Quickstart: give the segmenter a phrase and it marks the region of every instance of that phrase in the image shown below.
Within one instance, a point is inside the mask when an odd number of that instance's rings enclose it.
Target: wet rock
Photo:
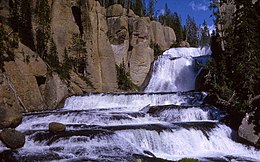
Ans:
[[[25,135],[23,134],[22,133],[10,128],[6,129],[4,129],[0,134],[0,138],[2,141],[6,146],[7,147],[13,149],[17,149],[23,147],[25,143]]]
[[[257,144],[257,143],[260,139],[260,133],[256,134],[254,130],[255,125],[254,124],[249,122],[249,118],[252,117],[253,114],[251,113],[247,113],[245,117],[243,118],[242,123],[239,128],[238,132],[239,136],[243,138],[244,139],[245,139],[251,143],[256,144]]]
[[[14,128],[20,124],[22,120],[22,115],[18,110],[10,108],[0,107],[0,129],[11,127]]]
[[[49,131],[52,132],[64,132],[66,130],[66,126],[64,124],[55,122],[53,122],[49,124]]]

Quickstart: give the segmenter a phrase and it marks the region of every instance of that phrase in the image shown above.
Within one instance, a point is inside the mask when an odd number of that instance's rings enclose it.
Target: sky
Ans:
[[[212,30],[214,29],[213,17],[212,19],[210,16],[212,13],[213,12],[209,9],[209,5],[211,0],[157,0],[156,9],[161,13],[165,12],[164,11],[165,5],[167,2],[169,9],[170,7],[171,12],[176,12],[180,15],[182,20],[182,24],[184,25],[187,17],[187,15],[189,15],[195,19],[197,25],[201,25],[205,19],[211,31]]]

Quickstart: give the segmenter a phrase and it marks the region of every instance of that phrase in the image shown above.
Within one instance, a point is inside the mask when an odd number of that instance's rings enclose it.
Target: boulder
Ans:
[[[49,131],[52,132],[64,132],[66,130],[66,126],[64,124],[56,122],[53,122],[49,124]]]
[[[10,128],[6,129],[4,129],[0,134],[0,138],[2,141],[6,146],[7,147],[13,149],[17,149],[23,147],[25,143],[25,135],[23,134],[22,133]]]
[[[57,108],[56,107],[64,98],[68,97],[68,88],[65,82],[66,81],[61,80],[61,79],[58,74],[53,72],[51,76],[48,77],[46,85],[44,92],[45,101],[48,106],[49,109],[53,108]]]
[[[15,61],[4,62],[4,67],[6,75],[9,79],[9,83],[8,84],[10,88],[16,95],[20,97],[21,100],[24,107],[26,107],[27,111],[38,111],[43,110],[46,106],[45,104],[38,85],[36,78],[32,72],[31,73],[30,67],[28,64],[19,59],[15,59]]]
[[[247,113],[245,117],[243,118],[242,123],[239,128],[238,132],[239,136],[245,139],[251,143],[256,144],[257,144],[257,143],[260,139],[260,133],[256,134],[254,130],[255,125],[253,123],[249,123],[249,118],[253,116],[253,113]]]
[[[10,108],[0,107],[0,129],[11,127],[14,128],[16,127],[21,123],[22,119],[22,113],[15,109]]]

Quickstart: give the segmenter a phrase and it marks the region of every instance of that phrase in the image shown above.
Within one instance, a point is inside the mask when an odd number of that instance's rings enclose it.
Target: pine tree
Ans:
[[[172,26],[169,27],[172,27],[174,29],[176,36],[176,41],[178,45],[183,39],[183,35],[181,21],[179,16],[175,11],[172,16],[171,15],[173,22]]]
[[[134,2],[132,6],[132,8],[135,14],[137,14],[139,16],[144,16],[144,8],[143,1],[141,0],[134,0]]]
[[[194,47],[198,47],[198,28],[195,22],[194,18],[192,18],[188,15],[186,22],[187,38],[188,43],[189,41],[190,46]]]
[[[210,35],[209,31],[208,26],[205,20],[204,20],[201,31],[200,46],[203,46],[201,47],[205,46],[209,46],[210,42]]]
[[[149,0],[148,7],[148,15],[152,21],[153,20],[155,19],[155,13],[156,9],[155,8],[157,1],[158,0]]]
[[[32,50],[35,51],[34,39],[32,29],[32,20],[31,5],[30,0],[20,0],[20,7],[19,24],[18,28],[20,39],[21,37],[21,42],[27,46]]]
[[[81,38],[80,34],[73,34],[72,39],[72,45],[69,49],[70,52],[75,53],[76,53],[76,56],[74,58],[74,64],[73,62],[74,67],[77,71],[79,73],[84,76],[87,75],[86,67],[87,65],[86,51],[87,52],[86,46],[86,42]]]
[[[47,46],[50,36],[50,8],[48,4],[48,0],[37,0],[36,7],[36,12],[35,12],[37,19],[37,26],[38,24],[36,31],[36,50],[38,54],[39,54],[41,58],[44,58],[46,54],[47,50]]]

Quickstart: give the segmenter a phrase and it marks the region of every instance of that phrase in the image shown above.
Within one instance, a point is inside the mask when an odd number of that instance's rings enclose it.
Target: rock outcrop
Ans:
[[[150,21],[150,19],[146,17],[141,17],[137,16],[129,9],[129,13],[119,5],[117,4],[110,6],[107,10],[107,14],[108,34],[114,54],[115,60],[117,65],[123,64],[130,74],[130,77],[134,84],[141,86],[143,83],[150,69],[151,64],[154,59],[154,50],[151,48],[156,44],[163,50],[168,49],[171,45],[175,43],[176,37],[173,29],[162,25],[158,22],[154,21]]]
[[[51,20],[50,24],[50,37],[48,46],[51,46],[51,38],[56,46],[57,55],[59,62],[55,64],[60,67],[66,62],[64,49],[67,49],[67,55],[73,67],[67,73],[67,77],[62,76],[61,68],[53,67],[46,59],[47,55],[41,56],[20,42],[18,34],[12,31],[7,22],[10,8],[8,1],[5,0],[0,2],[0,6],[1,20],[5,27],[6,33],[8,36],[4,43],[6,51],[3,55],[12,55],[11,59],[2,61],[4,66],[0,76],[0,105],[15,109],[21,112],[32,111],[38,111],[56,108],[67,97],[71,95],[81,95],[88,92],[105,92],[118,91],[116,65],[124,64],[125,69],[130,76],[130,80],[138,86],[142,85],[150,69],[151,64],[154,60],[154,49],[155,44],[163,50],[167,49],[177,40],[173,29],[162,25],[158,22],[152,21],[146,17],[140,17],[134,14],[133,10],[127,10],[118,4],[110,6],[107,8],[102,7],[99,2],[95,0],[77,1],[47,0],[51,10],[50,15]],[[32,11],[32,24],[33,30],[37,29],[37,16]],[[74,45],[73,38],[77,34],[83,43]],[[82,45],[84,49],[82,53],[71,49],[78,45]],[[36,2],[33,2],[31,8],[36,11]],[[34,37],[36,38],[35,31],[33,31]],[[51,50],[47,47],[47,53]],[[74,58],[80,59],[81,63]]]

